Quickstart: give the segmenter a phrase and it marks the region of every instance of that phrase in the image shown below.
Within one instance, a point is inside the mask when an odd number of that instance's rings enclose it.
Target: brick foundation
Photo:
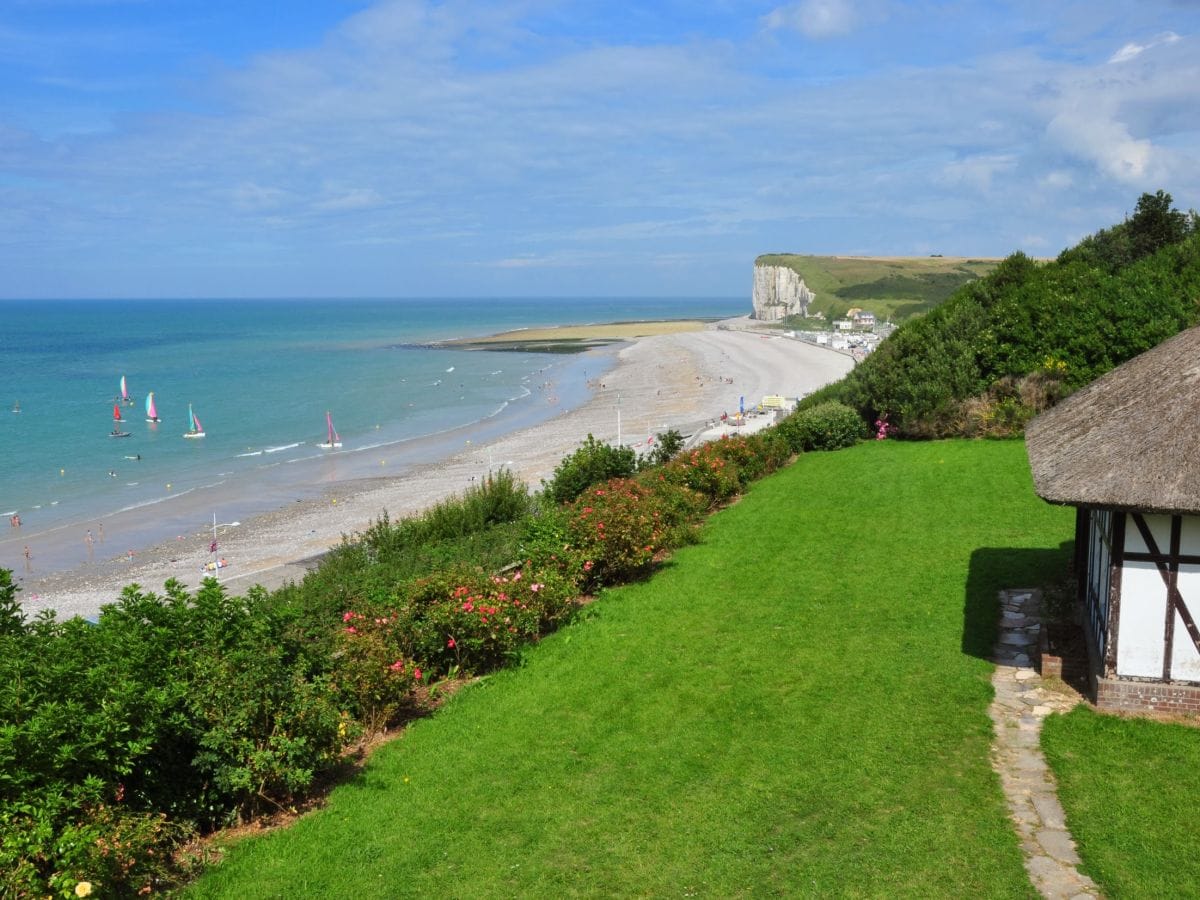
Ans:
[[[1122,680],[1113,678],[1095,678],[1093,694],[1097,706],[1101,709],[1137,712],[1150,712],[1174,714],[1200,714],[1200,685],[1186,684],[1163,684]]]

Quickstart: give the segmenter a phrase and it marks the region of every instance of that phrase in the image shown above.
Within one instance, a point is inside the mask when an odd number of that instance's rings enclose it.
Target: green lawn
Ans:
[[[1200,897],[1200,860],[1196,853],[1198,829],[1196,797],[1200,796],[1200,731],[1194,727],[1098,714],[1079,706],[1068,715],[1048,718],[1043,729],[1042,746],[1057,780],[1068,823],[1084,861],[1084,869],[1110,897]]]
[[[990,762],[990,665],[981,656],[991,644],[998,588],[1046,582],[1062,573],[1073,515],[1040,502],[1032,492],[1023,445],[1015,442],[888,443],[804,457],[710,521],[702,544],[684,549],[649,582],[606,592],[584,617],[529,652],[524,666],[476,683],[377,754],[359,778],[334,792],[327,807],[290,828],[241,843],[191,891],[198,897],[862,896],[911,897],[1033,897]]]

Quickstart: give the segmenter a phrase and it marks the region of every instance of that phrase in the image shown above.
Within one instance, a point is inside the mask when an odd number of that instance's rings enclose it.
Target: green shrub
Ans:
[[[838,401],[829,401],[797,412],[785,419],[778,427],[794,451],[835,450],[851,446],[866,436],[866,424],[854,409]]]
[[[495,525],[515,521],[526,515],[531,507],[527,486],[506,468],[486,476],[480,484],[470,486],[461,496],[442,501],[417,518],[422,541],[428,543],[442,539],[458,538],[464,535],[484,531]]]
[[[631,447],[616,447],[597,441],[590,433],[583,445],[567,457],[557,466],[549,482],[543,482],[545,495],[556,503],[570,502],[579,496],[589,487],[612,478],[623,478],[631,476],[637,470],[637,454]]]

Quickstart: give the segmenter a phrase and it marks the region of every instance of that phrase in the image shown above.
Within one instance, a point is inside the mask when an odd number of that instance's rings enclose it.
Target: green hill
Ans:
[[[844,379],[806,398],[805,405],[836,399],[856,409],[869,423],[884,415],[899,434],[910,438],[1018,434],[1033,415],[1125,361],[1200,320],[1200,219],[1173,209],[1169,193],[1142,194],[1129,220],[1094,234],[1047,263],[1015,252],[983,277],[967,283],[928,314],[905,323]]]
[[[874,313],[878,319],[899,322],[937,306],[963,285],[987,274],[995,268],[999,260],[936,256],[926,257],[888,257],[818,256],[791,254],[765,254],[755,260],[755,266],[782,266],[796,271],[817,297],[809,310],[834,318],[842,317],[851,307],[860,307]]]

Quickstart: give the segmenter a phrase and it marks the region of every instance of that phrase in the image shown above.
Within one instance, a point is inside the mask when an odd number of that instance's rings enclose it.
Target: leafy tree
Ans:
[[[1144,192],[1139,200],[1134,214],[1128,223],[1131,248],[1135,260],[1148,256],[1169,245],[1178,243],[1188,236],[1190,223],[1186,214],[1172,208],[1172,196],[1160,189],[1153,195]]]

